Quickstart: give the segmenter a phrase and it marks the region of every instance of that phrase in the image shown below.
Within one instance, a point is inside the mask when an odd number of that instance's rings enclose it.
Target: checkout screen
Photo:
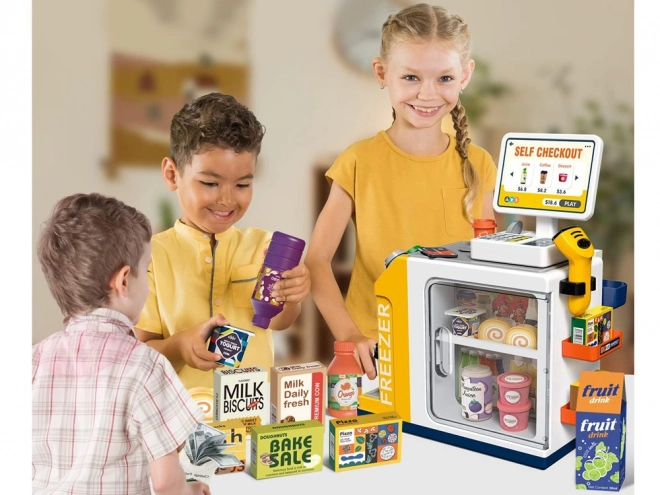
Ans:
[[[504,208],[514,208],[547,211],[559,211],[579,214],[585,212],[594,155],[595,142],[590,140],[566,140],[510,138],[506,141],[502,166],[499,171],[501,175],[497,201],[497,205]]]

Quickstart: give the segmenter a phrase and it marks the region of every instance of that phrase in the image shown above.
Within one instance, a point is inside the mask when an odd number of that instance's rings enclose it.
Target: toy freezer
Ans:
[[[496,212],[537,216],[537,232],[499,233],[443,247],[459,255],[455,258],[430,258],[414,250],[395,252],[386,262],[386,270],[375,283],[378,320],[378,388],[360,396],[360,413],[395,411],[404,419],[403,431],[544,470],[575,448],[575,427],[566,406],[571,383],[579,379],[581,371],[598,369],[600,358],[622,346],[622,333],[613,331],[609,341],[592,347],[571,344],[572,302],[590,296],[588,307],[603,305],[603,291],[611,288],[612,281],[603,281],[603,263],[599,253],[577,259],[584,278],[579,295],[573,276],[576,263],[569,252],[570,264],[554,240],[558,235],[567,236],[579,258],[583,245],[595,250],[579,227],[557,232],[557,218],[587,220],[593,213],[603,141],[592,135],[508,134],[503,138],[493,205]],[[491,385],[499,389],[497,377],[511,371],[528,375],[533,379],[527,393],[531,404],[525,424],[517,424],[509,409],[499,408],[500,390],[492,390],[490,410],[476,399],[466,404],[465,365],[484,364],[493,369]],[[460,317],[466,307],[475,309],[471,317]]]
[[[532,268],[472,260],[467,253],[461,253],[454,244],[449,247],[460,255],[454,259],[429,259],[419,254],[401,256],[395,259],[376,283],[379,333],[378,346],[379,389],[361,397],[360,408],[366,412],[397,411],[405,420],[403,431],[542,469],[546,468],[574,449],[575,427],[561,423],[560,409],[566,403],[570,384],[578,379],[581,371],[598,369],[598,363],[566,358],[562,355],[562,342],[570,336],[571,316],[559,291],[559,282],[567,278],[567,265],[544,268]],[[494,410],[490,419],[479,421],[464,419],[456,396],[460,381],[457,376],[463,350],[500,356],[503,372],[519,371],[536,374],[532,395],[534,406],[527,428],[519,432],[504,431],[500,426],[499,411]],[[445,312],[463,303],[460,297],[468,294],[490,301],[489,318],[511,317],[518,309],[507,303],[517,301],[527,301],[522,321],[535,317],[537,323],[536,348],[518,346],[452,333],[452,317]],[[601,303],[602,259],[592,258],[592,275],[596,281],[596,290],[592,292],[592,304]],[[499,297],[502,302],[500,316],[492,309]]]

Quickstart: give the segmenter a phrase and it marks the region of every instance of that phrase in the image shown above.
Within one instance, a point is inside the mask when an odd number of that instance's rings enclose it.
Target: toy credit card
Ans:
[[[458,254],[444,247],[423,247],[418,251],[422,254],[432,259],[437,258],[457,258]]]

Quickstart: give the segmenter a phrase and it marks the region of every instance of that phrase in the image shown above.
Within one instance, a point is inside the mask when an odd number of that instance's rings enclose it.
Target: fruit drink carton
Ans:
[[[401,462],[402,419],[397,413],[393,412],[363,415],[352,418],[334,419],[330,421],[329,438],[329,453],[330,467],[337,472],[360,468]]]
[[[252,426],[268,424],[269,420],[268,410],[270,389],[269,388],[268,371],[257,366],[241,368],[222,368],[214,370],[214,421],[226,421],[232,419],[240,419],[246,427],[246,434],[250,435]]]
[[[580,376],[576,410],[576,488],[590,490],[619,491],[625,479],[626,441],[626,402],[624,374],[620,373],[606,372],[583,371]]]
[[[252,429],[251,442],[250,472],[257,479],[262,479],[304,473],[317,472],[322,470],[323,461],[324,427],[318,420],[309,420],[305,421],[256,426]]]
[[[235,419],[224,422],[215,422],[208,424],[200,423],[195,430],[190,434],[180,455],[180,460],[187,479],[207,482],[215,475],[244,471],[246,467],[246,445],[247,441],[246,428],[240,420]]]
[[[276,367],[272,367],[270,375],[271,399],[270,424],[316,419],[323,424],[324,419],[326,380],[327,368],[321,363],[317,361],[308,363]]]

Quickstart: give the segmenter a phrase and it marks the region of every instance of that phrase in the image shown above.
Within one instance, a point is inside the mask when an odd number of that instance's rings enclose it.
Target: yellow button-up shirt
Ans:
[[[164,339],[178,332],[187,330],[216,314],[220,313],[234,326],[248,330],[255,334],[250,340],[241,366],[259,366],[268,370],[274,363],[274,352],[272,330],[259,328],[251,324],[254,313],[251,303],[251,298],[259,270],[263,264],[264,254],[272,235],[269,231],[253,228],[240,229],[233,227],[222,233],[215,235],[215,246],[211,244],[211,236],[188,226],[177,220],[175,227],[152,236],[152,256],[149,277],[149,296],[136,327],[142,330],[162,335]],[[213,400],[213,372],[198,370],[185,365],[178,374],[184,385],[206,414],[205,420],[212,419],[211,411]]]

